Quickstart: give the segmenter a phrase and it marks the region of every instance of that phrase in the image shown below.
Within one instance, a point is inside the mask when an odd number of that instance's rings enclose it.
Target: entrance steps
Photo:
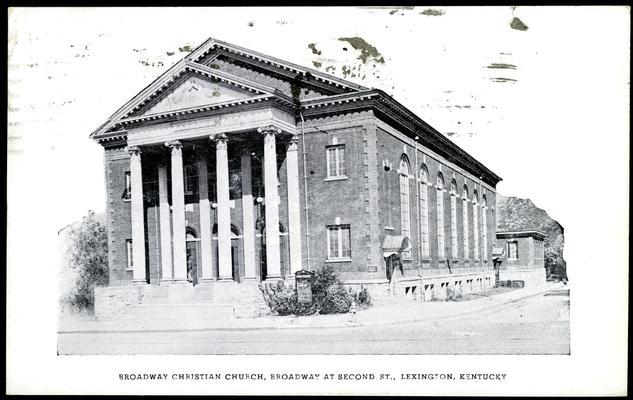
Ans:
[[[116,288],[118,297],[125,297],[126,301],[116,301],[114,297],[110,300],[113,306],[110,310],[106,309],[96,315],[99,319],[114,321],[128,321],[133,324],[138,323],[157,325],[174,323],[176,326],[196,324],[202,324],[206,321],[228,320],[238,318],[248,318],[267,314],[269,310],[255,281],[238,283],[233,281],[223,282],[202,282],[194,287],[191,283],[164,283],[160,285],[150,285],[144,286],[140,289],[133,286]],[[128,296],[121,296],[121,292],[129,291]]]

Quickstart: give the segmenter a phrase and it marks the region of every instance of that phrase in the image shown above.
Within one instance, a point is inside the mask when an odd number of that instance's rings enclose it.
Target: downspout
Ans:
[[[301,120],[302,151],[303,172],[304,188],[304,210],[306,231],[305,235],[306,239],[306,258],[307,270],[311,272],[310,241],[309,216],[308,192],[307,173],[306,155],[305,138],[304,125],[305,121],[300,110],[299,113]]]

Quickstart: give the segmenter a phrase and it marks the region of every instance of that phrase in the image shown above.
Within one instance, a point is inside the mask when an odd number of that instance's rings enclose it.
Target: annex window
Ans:
[[[334,225],[327,227],[327,238],[328,260],[347,260],[351,259],[351,233],[349,225]]]
[[[469,259],[469,230],[468,207],[468,189],[465,184],[463,188],[462,199],[463,220],[464,254],[464,259]]]
[[[337,145],[333,146],[329,146],[326,148],[327,166],[327,178],[346,177],[345,162],[345,145]]]
[[[474,253],[474,258],[477,262],[479,259],[479,251],[480,253],[479,244],[479,224],[478,219],[479,221],[478,214],[478,195],[476,189],[473,193],[472,203],[473,219],[473,231],[474,245],[473,249]]]
[[[429,248],[429,224],[428,195],[428,171],[427,167],[423,165],[420,171],[420,204],[421,226],[421,237],[422,257],[427,259],[430,255]]]
[[[443,197],[444,185],[444,180],[442,174],[438,172],[437,179],[436,187],[437,207],[437,221],[438,243],[438,259],[445,259],[445,238],[444,215],[444,201]]]
[[[482,197],[482,231],[483,259],[485,262],[488,258],[488,242],[487,237],[488,239],[487,232],[487,210],[486,197],[484,194]]]
[[[454,179],[450,186],[450,196],[451,226],[451,255],[453,259],[458,259],[458,249],[457,226],[457,185]]]
[[[133,252],[132,239],[126,239],[126,256],[127,262],[126,269],[128,270],[132,270],[133,268]]]
[[[125,188],[123,196],[124,199],[129,200],[131,199],[131,192],[132,188],[131,183],[131,175],[130,171],[126,171],[124,177],[124,182]]]
[[[410,165],[407,157],[403,155],[400,161],[399,168],[400,190],[401,228],[401,235],[410,239],[410,188],[409,183]],[[407,250],[402,253],[404,258],[411,259],[411,251]]]
[[[513,260],[518,260],[518,243],[517,241],[507,242],[508,250],[508,259]]]

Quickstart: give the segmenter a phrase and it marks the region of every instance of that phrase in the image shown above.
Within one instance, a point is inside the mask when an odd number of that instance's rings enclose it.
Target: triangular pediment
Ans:
[[[301,101],[362,91],[368,88],[307,68],[250,50],[214,39],[209,39],[169,69],[121,107],[92,133],[91,137],[96,138],[119,129],[121,124],[139,117],[154,116],[177,110],[188,110],[218,104],[228,104],[261,97],[272,97]]]
[[[254,96],[255,94],[244,89],[221,82],[215,82],[205,77],[195,75],[191,75],[164,93],[143,111],[140,115],[158,114],[183,109],[216,104],[246,99]]]

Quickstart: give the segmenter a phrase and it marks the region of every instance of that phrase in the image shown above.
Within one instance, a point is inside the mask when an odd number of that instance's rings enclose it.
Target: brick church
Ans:
[[[381,291],[397,280],[399,290],[427,299],[445,296],[449,286],[464,292],[484,290],[494,284],[492,247],[495,236],[495,187],[501,178],[383,91],[366,87],[225,42],[210,38],[132,98],[90,135],[105,151],[110,286],[97,293],[97,302],[107,293],[125,294],[158,287],[196,287],[197,292],[212,291],[221,286],[249,287],[263,281],[290,280],[298,270],[315,270],[331,264],[345,284]]]

